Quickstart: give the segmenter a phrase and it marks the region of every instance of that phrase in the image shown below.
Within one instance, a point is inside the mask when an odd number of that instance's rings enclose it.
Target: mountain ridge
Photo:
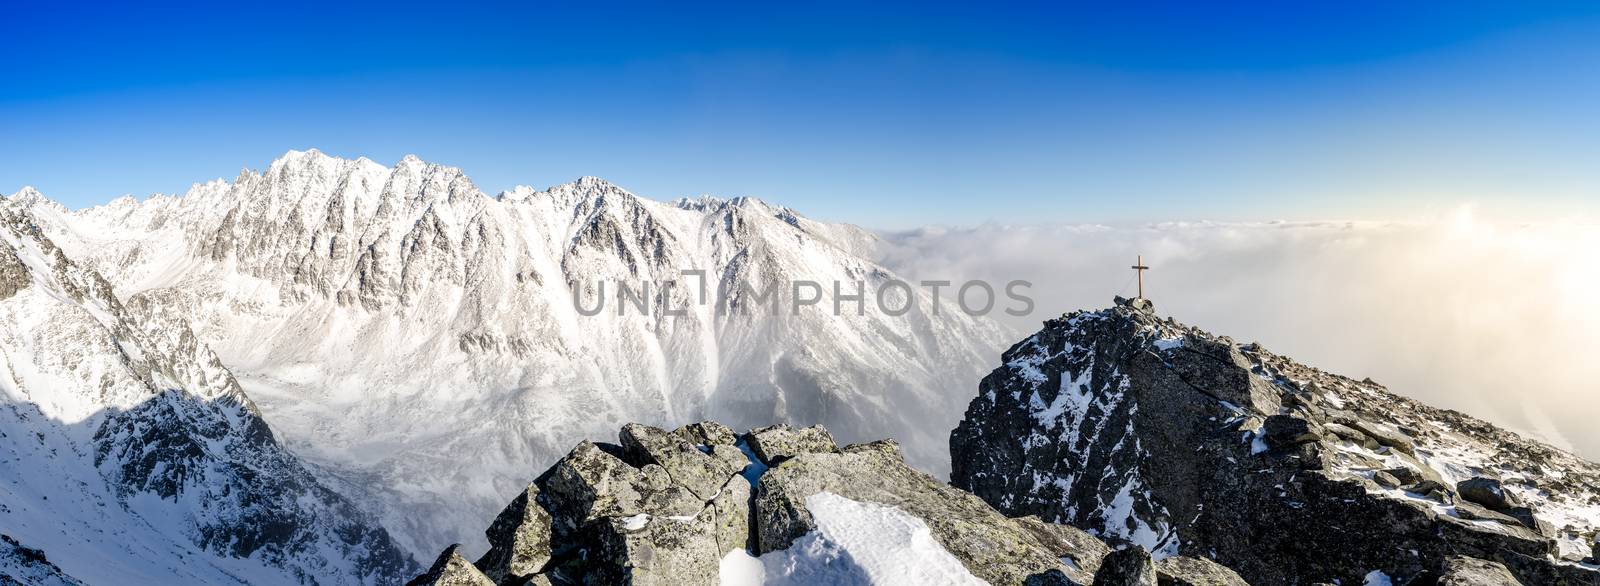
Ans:
[[[41,225],[74,257],[104,273],[119,293],[154,295],[195,324],[196,333],[221,355],[281,435],[331,483],[349,482],[365,506],[385,511],[385,523],[416,557],[429,556],[442,539],[483,547],[476,530],[523,481],[508,470],[547,466],[575,440],[633,420],[669,426],[712,417],[747,427],[777,421],[826,424],[847,439],[900,438],[914,463],[937,472],[946,464],[941,431],[959,419],[963,381],[985,370],[1007,335],[1005,327],[952,310],[932,313],[933,299],[925,289],[909,292],[915,309],[898,318],[877,311],[870,292],[896,276],[873,259],[877,236],[853,226],[822,223],[754,198],[707,200],[693,206],[652,201],[599,178],[583,178],[546,189],[518,188],[489,197],[458,169],[409,157],[390,167],[304,150],[228,181],[197,183],[187,193],[76,211],[39,213]],[[775,310],[739,288],[782,292],[797,280],[823,283],[822,302],[800,315]],[[848,301],[841,316],[830,315],[833,282],[868,293],[860,316]],[[620,310],[619,287],[651,284],[647,315]],[[591,304],[602,293],[612,304],[596,317],[578,314],[577,300]],[[463,462],[452,478],[428,478],[444,462]]]

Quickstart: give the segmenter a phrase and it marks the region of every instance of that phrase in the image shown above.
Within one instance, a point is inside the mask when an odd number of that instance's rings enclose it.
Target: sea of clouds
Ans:
[[[1600,455],[1600,297],[1600,226],[1579,224],[1503,224],[1476,219],[1469,207],[1439,219],[1413,222],[1164,223],[1135,226],[1073,225],[1016,227],[932,228],[883,234],[882,263],[904,276],[921,279],[1030,280],[1037,310],[1027,317],[994,314],[1022,336],[1038,329],[1041,320],[1070,310],[1110,306],[1113,295],[1133,296],[1135,288],[1131,266],[1137,254],[1152,268],[1145,276],[1146,296],[1154,300],[1159,313],[1242,341],[1255,341],[1304,363],[1356,378],[1370,377],[1395,391],[1434,405],[1467,412],[1595,460]]]

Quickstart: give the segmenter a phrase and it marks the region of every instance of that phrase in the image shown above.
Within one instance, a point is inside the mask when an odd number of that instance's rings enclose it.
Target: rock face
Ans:
[[[1123,303],[1111,309],[1065,315],[1004,353],[1004,365],[986,377],[951,439],[952,484],[979,496],[1007,515],[1029,515],[1086,529],[1117,545],[1137,545],[1161,558],[1181,554],[1213,558],[1253,584],[1361,583],[1372,571],[1382,571],[1399,583],[1435,572],[1449,556],[1468,556],[1500,563],[1527,584],[1593,584],[1598,574],[1575,563],[1590,554],[1586,536],[1600,517],[1600,467],[1459,413],[1434,409],[1389,393],[1375,383],[1328,374],[1269,352],[1157,317],[1151,309]]]
[[[486,531],[492,550],[469,568],[451,546],[417,583],[578,584],[719,584],[722,558],[740,550],[753,555],[785,551],[818,529],[809,507],[820,497],[891,507],[920,520],[933,540],[975,577],[995,585],[1099,584],[1097,575],[1124,572],[1122,565],[1111,568],[1101,560],[1138,554],[1135,574],[1156,585],[1157,567],[1141,549],[1115,555],[1107,544],[1083,531],[1031,517],[1007,518],[978,498],[905,465],[897,444],[889,440],[838,447],[824,428],[765,427],[738,436],[720,424],[705,421],[670,431],[634,424],[622,427],[620,445],[584,442],[520,493]],[[1230,573],[1204,560],[1175,558],[1162,561],[1163,573],[1197,584],[1212,584],[1194,577]],[[851,564],[848,555],[835,563]]]

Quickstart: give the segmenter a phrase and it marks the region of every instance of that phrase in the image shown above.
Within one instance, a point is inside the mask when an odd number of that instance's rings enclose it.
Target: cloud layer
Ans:
[[[1132,260],[1141,253],[1147,266],[1146,293],[1164,315],[1245,341],[1256,341],[1302,362],[1356,378],[1371,377],[1392,390],[1440,407],[1461,410],[1597,460],[1600,455],[1600,370],[1600,297],[1600,226],[1498,224],[1476,220],[1468,207],[1450,217],[1417,223],[1172,223],[1132,227],[1096,226],[933,228],[885,234],[882,262],[903,275],[921,279],[1030,280],[1038,309],[1025,319],[998,315],[1022,335],[1036,330],[1041,320],[1072,309],[1108,307],[1114,294],[1134,295]]]

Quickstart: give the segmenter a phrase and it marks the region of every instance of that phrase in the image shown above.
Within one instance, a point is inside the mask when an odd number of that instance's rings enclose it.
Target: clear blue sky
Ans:
[[[5,7],[0,58],[0,192],[30,184],[75,207],[123,195],[183,191],[190,183],[262,167],[285,150],[311,148],[392,163],[407,153],[464,168],[486,192],[598,174],[646,196],[755,195],[788,204],[812,216],[880,227],[1001,222],[1403,217],[1470,201],[1502,213],[1533,218],[1594,214],[1600,198],[1600,3],[1590,2],[1345,2],[1009,4],[754,2],[733,4],[562,2],[493,6],[469,4],[230,2],[76,5],[70,2],[15,2]]]

